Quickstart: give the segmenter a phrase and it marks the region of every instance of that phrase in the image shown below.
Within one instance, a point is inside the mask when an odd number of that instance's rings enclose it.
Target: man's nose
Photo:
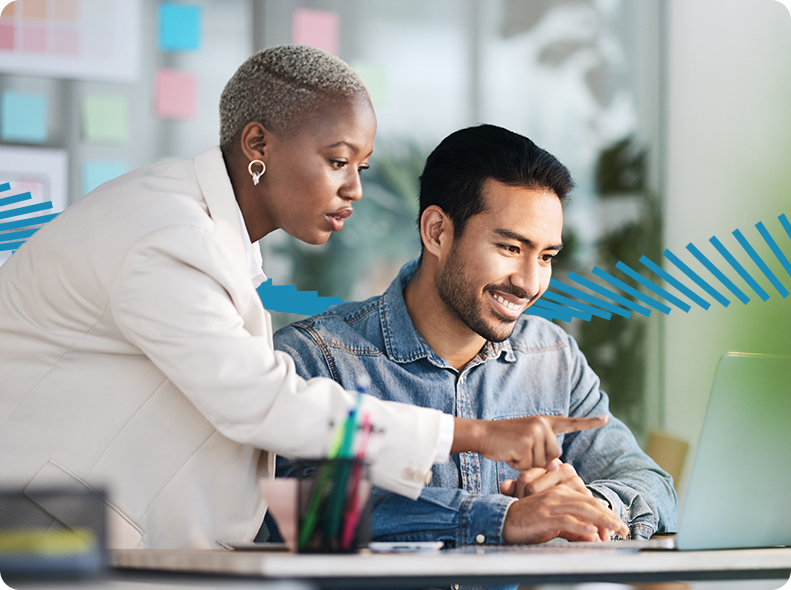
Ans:
[[[516,287],[524,291],[525,296],[530,300],[536,297],[539,291],[540,287],[539,265],[537,260],[531,258],[526,260],[520,266],[518,270],[511,275],[511,283]]]

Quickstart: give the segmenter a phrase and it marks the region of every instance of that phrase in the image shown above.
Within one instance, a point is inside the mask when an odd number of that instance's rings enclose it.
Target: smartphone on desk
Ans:
[[[369,542],[368,547],[372,552],[381,553],[403,553],[426,552],[437,551],[443,548],[444,544],[442,541],[430,542],[398,541],[400,542]]]

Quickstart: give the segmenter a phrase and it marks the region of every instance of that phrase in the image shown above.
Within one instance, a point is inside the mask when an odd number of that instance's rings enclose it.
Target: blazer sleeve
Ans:
[[[252,306],[261,306],[244,265],[239,263],[228,245],[208,227],[182,226],[157,230],[142,238],[129,250],[112,284],[109,309],[120,332],[170,379],[218,431],[232,440],[292,457],[318,457],[326,454],[333,435],[331,425],[340,423],[355,402],[355,394],[346,391],[330,379],[318,378],[307,381],[297,375],[292,357],[274,349],[268,315],[262,308],[257,312],[266,319],[264,328],[254,335],[244,325]],[[423,478],[415,475],[429,472],[438,448],[441,412],[364,396],[362,408],[383,433],[370,443],[372,480],[379,486],[416,499],[423,486]]]

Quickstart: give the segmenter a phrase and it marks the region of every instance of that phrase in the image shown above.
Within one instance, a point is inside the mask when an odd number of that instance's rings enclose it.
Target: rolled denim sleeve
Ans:
[[[424,489],[416,501],[379,489],[375,490],[372,517],[372,539],[384,541],[442,541],[448,546],[457,546],[479,544],[501,544],[504,523],[508,508],[516,499],[499,494],[474,495],[460,489],[430,487]]]
[[[657,531],[676,531],[678,503],[671,476],[663,470],[641,450],[633,435],[623,422],[611,415],[608,424],[603,427],[564,435],[562,460],[572,465],[594,495],[607,501],[613,510],[630,527],[630,538],[647,538]],[[582,417],[610,414],[608,395],[599,389],[599,379],[588,365],[573,339],[569,337],[571,362],[570,373],[572,392],[569,411],[569,416]]]

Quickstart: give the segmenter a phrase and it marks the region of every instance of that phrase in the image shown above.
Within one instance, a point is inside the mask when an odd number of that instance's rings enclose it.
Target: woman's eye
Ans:
[[[362,166],[358,166],[358,172],[363,172],[361,171],[365,170],[369,169],[369,165],[360,165]]]
[[[344,167],[347,163],[346,161],[342,160],[336,160],[332,159],[334,160],[330,160],[333,166],[339,169]]]

